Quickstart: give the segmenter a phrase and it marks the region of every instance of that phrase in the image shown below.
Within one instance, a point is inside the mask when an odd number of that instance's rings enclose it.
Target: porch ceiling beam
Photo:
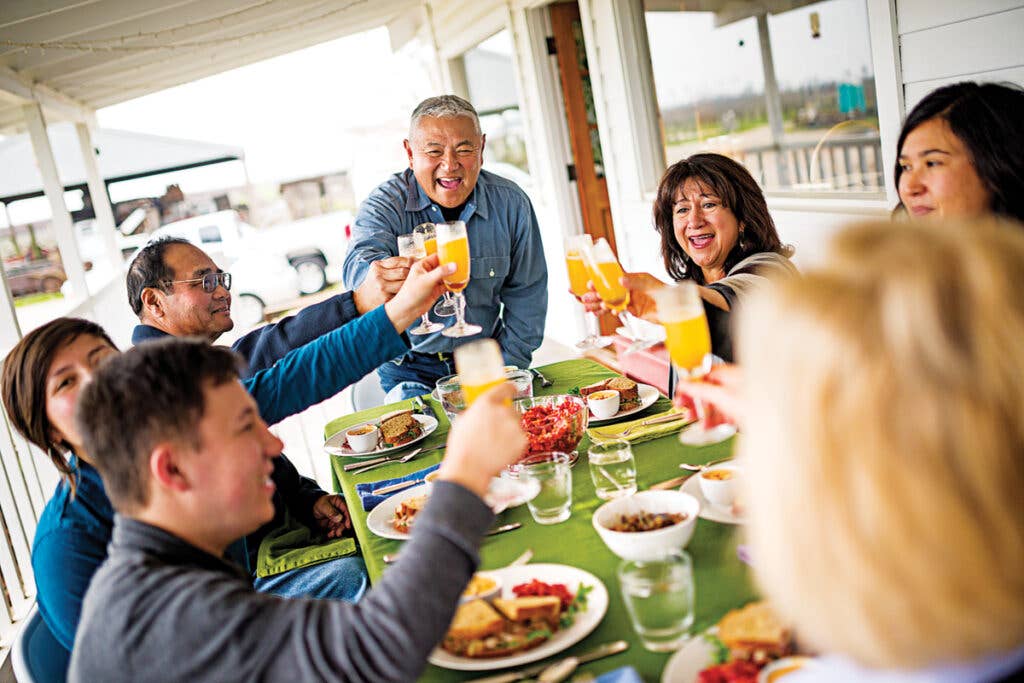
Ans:
[[[76,8],[83,7],[103,1],[101,0],[81,0],[77,2],[70,2],[66,0],[5,0],[3,17],[0,21],[0,28],[10,26],[40,18],[51,17]]]
[[[301,16],[308,6],[319,0],[293,0],[283,7],[272,5],[247,13],[243,19],[234,20],[227,26],[210,23],[170,32],[176,27],[189,23],[214,20],[250,6],[255,0],[249,0],[244,6],[231,0],[206,0],[196,15],[186,22],[182,19],[180,10],[175,9],[148,15],[134,22],[129,32],[127,27],[87,38],[117,37],[124,33],[168,31],[175,41],[208,39],[226,35],[236,35],[263,25],[272,26],[287,22],[296,15]],[[40,80],[50,82],[87,80],[90,74],[98,70],[118,69],[125,64],[130,65],[141,57],[157,54],[161,60],[166,59],[167,51],[155,51],[151,53],[117,53],[98,50],[90,54],[75,50],[53,48],[42,53],[36,52],[23,61],[22,71]],[[152,43],[151,39],[130,38],[125,41],[126,46]]]
[[[297,35],[292,33],[285,34],[276,40],[255,42],[251,49],[242,51],[234,50],[225,52],[219,49],[208,49],[208,59],[194,59],[198,55],[206,56],[202,51],[190,54],[197,66],[188,70],[163,60],[161,67],[155,65],[140,71],[139,81],[133,82],[130,75],[125,74],[119,83],[88,83],[81,86],[83,96],[88,96],[91,102],[98,108],[184,83],[307,47],[377,26],[377,20],[368,20],[363,24],[355,24],[349,19],[342,17],[334,22],[327,23],[314,30],[305,30],[300,33],[301,42],[296,41]],[[222,52],[224,56],[218,60],[217,52]]]
[[[92,108],[80,101],[66,94],[42,84],[34,83],[27,77],[11,69],[4,67],[0,67],[0,91],[7,93],[7,99],[15,98],[25,103],[36,101],[49,111],[59,116],[74,121],[95,122],[95,112]]]

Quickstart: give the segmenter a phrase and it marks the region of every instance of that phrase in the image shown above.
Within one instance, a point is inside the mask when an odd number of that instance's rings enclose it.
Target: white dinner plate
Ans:
[[[702,633],[689,640],[685,645],[674,653],[667,662],[662,672],[661,683],[697,683],[699,673],[706,668],[715,664],[715,647],[704,638]]]
[[[589,420],[589,425],[603,424],[624,418],[642,411],[654,404],[661,395],[657,388],[650,385],[642,384],[637,384],[640,401],[640,406],[636,408],[624,411],[620,411],[612,417],[600,419],[595,417],[591,410]]]
[[[396,530],[391,523],[394,518],[395,511],[402,502],[418,495],[429,494],[431,484],[425,483],[397,493],[381,502],[368,514],[366,522],[369,530],[380,537],[398,540],[407,540],[411,537],[409,533]],[[532,480],[523,482],[506,478],[493,478],[484,499],[496,514],[509,508],[521,505],[536,496],[540,488],[539,482]]]
[[[746,519],[742,516],[736,515],[729,508],[713,504],[705,498],[701,490],[699,479],[700,473],[696,473],[685,481],[680,490],[696,497],[700,504],[699,517],[715,522],[727,524],[744,524]]]
[[[467,671],[483,671],[518,666],[543,659],[558,653],[574,645],[592,632],[602,620],[608,607],[608,593],[600,579],[586,571],[571,566],[556,564],[529,564],[488,571],[488,574],[498,577],[503,587],[503,598],[514,598],[513,587],[537,579],[550,584],[565,584],[570,591],[575,592],[581,583],[592,588],[587,597],[587,607],[585,611],[578,613],[572,626],[557,632],[547,641],[535,648],[509,656],[490,659],[477,659],[455,656],[439,648],[435,649],[429,658],[430,663],[445,668]]]
[[[432,416],[415,413],[412,417],[421,424],[422,431],[421,435],[405,444],[398,446],[389,446],[381,445],[374,450],[360,453],[353,451],[349,446],[345,438],[346,432],[361,425],[352,425],[332,435],[325,441],[324,448],[329,454],[355,458],[367,458],[384,453],[394,452],[408,447],[424,439],[438,428],[438,420]],[[362,423],[379,426],[379,420]]]

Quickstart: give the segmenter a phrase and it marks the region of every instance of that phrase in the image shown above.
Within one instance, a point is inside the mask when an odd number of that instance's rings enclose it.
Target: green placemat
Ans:
[[[350,555],[356,553],[356,541],[351,537],[328,539],[315,535],[308,527],[295,521],[289,513],[283,524],[269,533],[260,544],[257,556],[257,577],[264,578],[295,569]]]

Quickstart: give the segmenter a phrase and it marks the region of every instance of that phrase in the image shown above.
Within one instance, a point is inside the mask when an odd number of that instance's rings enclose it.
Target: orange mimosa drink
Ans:
[[[503,358],[498,343],[492,339],[481,339],[455,348],[455,362],[467,409],[480,395],[493,387],[506,381]]]
[[[672,361],[678,368],[691,369],[697,368],[702,365],[704,357],[711,352],[711,337],[706,317],[703,310],[699,310],[693,317],[661,321],[666,333],[666,345]]]
[[[441,265],[452,262],[457,266],[456,271],[444,278],[445,285],[451,292],[460,292],[466,287],[470,278],[470,258],[468,238],[463,236],[437,245],[437,251]]]
[[[437,249],[436,238],[431,237],[431,238],[424,240],[424,246],[428,257],[437,253]]]
[[[576,251],[571,251],[566,254],[566,261],[570,286],[570,290],[575,296],[580,297],[584,295],[588,291],[587,284],[590,278],[583,260],[582,252]]]
[[[621,284],[620,279],[624,276],[624,272],[619,263],[614,261],[600,262],[596,264],[597,271],[591,273],[594,284],[600,298],[607,306],[615,312],[623,311],[629,305],[629,291]]]

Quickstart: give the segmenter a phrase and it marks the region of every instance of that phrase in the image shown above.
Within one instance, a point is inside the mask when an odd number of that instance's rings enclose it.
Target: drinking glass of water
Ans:
[[[590,474],[594,484],[596,495],[603,500],[608,500],[637,493],[636,465],[629,441],[616,439],[592,444],[588,452]]]
[[[570,517],[572,498],[572,475],[568,454],[560,452],[549,452],[531,455],[516,465],[520,479],[536,481],[539,485],[539,493],[527,503],[530,514],[538,524],[549,525],[566,521]]]
[[[667,652],[676,650],[688,640],[694,620],[694,584],[691,558],[685,551],[675,551],[662,559],[642,562],[626,560],[619,565],[618,574],[622,596],[634,629],[646,649],[656,652]]]

